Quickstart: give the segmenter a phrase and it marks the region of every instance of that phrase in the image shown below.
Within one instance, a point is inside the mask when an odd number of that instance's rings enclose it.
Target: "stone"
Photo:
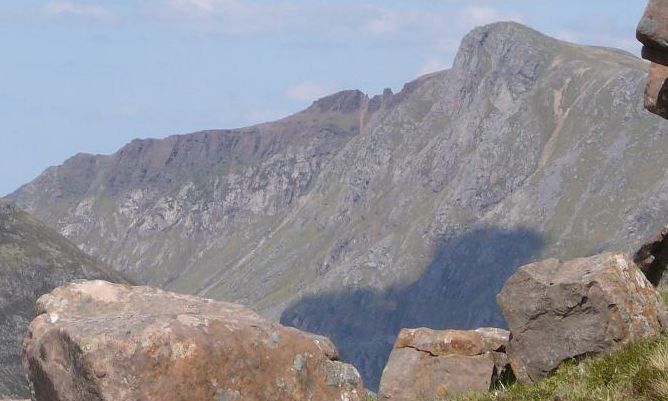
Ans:
[[[644,103],[647,110],[664,118],[668,118],[668,67],[657,63],[651,62],[650,68],[646,84],[644,96]]]
[[[650,69],[646,85],[644,99],[647,110],[664,118],[668,118],[668,97],[666,83],[668,76],[668,0],[650,0],[643,16],[638,24],[636,35],[639,41],[643,44],[642,57],[651,61]]]
[[[267,400],[359,401],[366,395],[359,374],[353,366],[339,362],[336,348],[328,339],[270,322],[243,306],[172,293],[153,288],[111,284],[103,281],[82,281],[63,286],[39,298],[36,305],[37,316],[31,323],[23,344],[21,361],[37,401],[79,401],[182,400],[197,401],[226,400],[263,401]]]
[[[470,331],[450,330],[433,330],[425,328],[401,329],[380,382],[379,399],[390,399],[394,401],[406,401],[440,399],[446,399],[468,391],[478,390],[485,391],[490,389],[500,377],[508,375],[509,367],[505,352],[510,332],[501,329],[487,328]]]
[[[641,54],[642,58],[657,64],[668,65],[668,51],[664,51],[653,48],[648,47],[644,45],[641,50]]]
[[[666,327],[667,319],[666,310],[660,295],[626,253],[604,253],[595,256],[563,262],[556,259],[549,259],[521,267],[510,277],[497,297],[498,303],[512,333],[507,352],[514,373],[521,382],[527,383],[547,377],[564,361],[581,358],[609,351],[623,344],[659,335]]]
[[[652,284],[663,289],[668,285],[667,281],[668,277],[664,277],[666,269],[668,265],[668,224],[662,228],[660,232],[648,239],[646,243],[642,245],[634,255],[634,261]]]
[[[636,33],[637,39],[647,47],[663,50],[668,50],[668,1],[664,0],[650,0],[644,13],[637,27]]]

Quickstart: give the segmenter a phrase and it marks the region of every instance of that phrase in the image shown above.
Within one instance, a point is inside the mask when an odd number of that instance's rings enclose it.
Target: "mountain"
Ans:
[[[648,64],[621,50],[581,46],[559,41],[516,23],[498,23],[475,29],[464,38],[451,69],[417,78],[395,95],[389,90],[371,98],[358,91],[345,91],[317,101],[306,110],[279,121],[236,130],[209,131],[154,140],[135,140],[111,156],[79,155],[47,171],[9,197],[44,220],[91,254],[137,279],[173,290],[244,303],[282,322],[332,337],[345,359],[357,364],[368,386],[374,389],[396,333],[400,327],[464,328],[504,325],[494,297],[514,268],[538,258],[586,256],[609,249],[632,250],[668,219],[668,178],[662,157],[668,150],[668,124],[644,111],[641,96]]]
[[[49,292],[58,286],[76,279],[90,279],[97,278],[121,283],[128,282],[122,276],[79,250],[75,245],[52,229],[48,228],[31,216],[4,200],[0,199],[0,397],[28,397],[29,393],[26,380],[21,371],[20,352],[22,339],[33,316],[33,307],[38,297]]]

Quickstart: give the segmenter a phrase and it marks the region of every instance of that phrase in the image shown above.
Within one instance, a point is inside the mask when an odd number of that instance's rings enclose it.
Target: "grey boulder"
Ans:
[[[594,256],[563,262],[556,259],[549,259],[521,267],[505,284],[497,299],[499,305],[512,333],[507,352],[515,374],[521,382],[531,382],[548,376],[564,361],[593,355],[611,350],[622,344],[659,335],[666,326],[666,310],[660,295],[627,254],[621,253],[605,253]]]

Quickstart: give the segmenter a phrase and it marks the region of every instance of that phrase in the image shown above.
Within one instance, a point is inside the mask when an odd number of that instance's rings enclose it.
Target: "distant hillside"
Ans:
[[[20,353],[21,343],[29,322],[33,317],[33,307],[38,297],[65,283],[76,279],[95,278],[118,282],[127,282],[124,278],[99,262],[81,252],[76,246],[53,230],[47,227],[26,213],[19,210],[9,202],[0,199],[0,397],[29,397],[29,392],[20,365]]]
[[[123,272],[170,289],[245,303],[283,322],[333,337],[345,358],[358,366],[373,389],[399,327],[414,326],[467,328],[503,324],[494,299],[504,280],[521,264],[548,256],[571,258],[610,249],[632,249],[668,220],[668,178],[663,159],[668,150],[668,124],[642,110],[642,90],[648,65],[620,50],[579,46],[555,40],[516,23],[499,23],[475,29],[463,41],[452,69],[424,76],[406,85],[402,91],[370,98],[358,91],[342,92],[320,100],[304,111],[276,122],[236,130],[210,131],[155,140],[136,140],[109,156],[78,155],[19,189],[9,197],[88,251]]]

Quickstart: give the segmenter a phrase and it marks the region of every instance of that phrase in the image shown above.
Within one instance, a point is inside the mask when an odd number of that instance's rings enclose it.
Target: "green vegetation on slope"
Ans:
[[[633,343],[607,355],[586,360],[578,364],[570,362],[559,368],[552,377],[539,382],[527,385],[516,384],[494,392],[472,394],[461,397],[457,401],[630,401],[668,401],[668,333],[656,339]],[[664,293],[664,300],[668,303],[668,293]]]
[[[563,365],[551,378],[529,385],[517,384],[496,392],[463,396],[458,401],[629,401],[668,401],[668,335],[664,335],[656,340],[631,344],[618,351],[605,356],[584,361],[579,364],[571,363]]]

